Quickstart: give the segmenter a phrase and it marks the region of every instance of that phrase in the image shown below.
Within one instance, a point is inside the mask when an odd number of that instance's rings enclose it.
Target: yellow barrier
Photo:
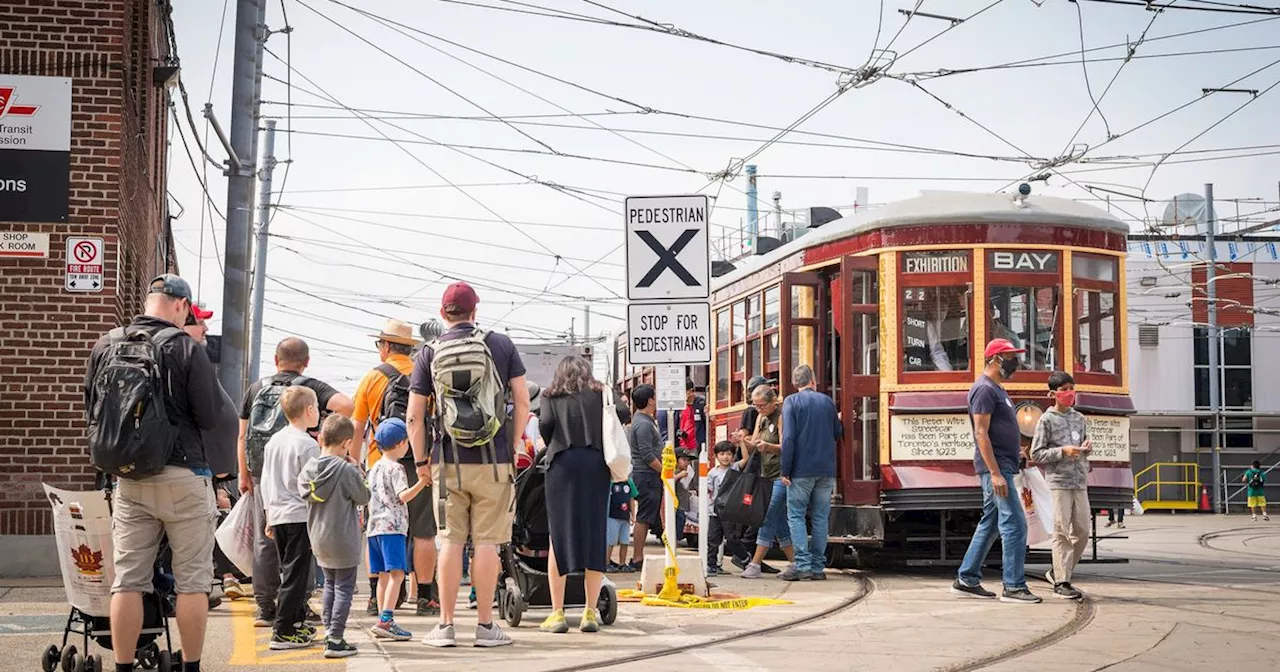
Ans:
[[[1156,462],[1134,475],[1135,496],[1145,509],[1188,510],[1198,510],[1201,485],[1199,478],[1199,465],[1194,462]],[[1173,486],[1182,496],[1175,499],[1164,499],[1165,490]],[[1170,470],[1180,473],[1177,480],[1165,480],[1164,473]],[[1144,477],[1151,478],[1146,483],[1140,483]]]
[[[715,599],[689,595],[682,595],[675,599],[665,599],[659,596],[646,595],[643,591],[623,589],[618,591],[620,599],[631,601],[638,599],[643,606],[654,606],[697,609],[742,610],[763,606],[785,605],[794,604],[791,601],[759,597],[739,597]]]

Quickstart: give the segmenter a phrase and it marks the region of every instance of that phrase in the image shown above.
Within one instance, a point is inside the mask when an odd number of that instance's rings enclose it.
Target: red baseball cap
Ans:
[[[215,311],[205,309],[198,305],[193,303],[191,307],[192,314],[197,318],[203,320],[207,320],[213,317]]]
[[[1006,353],[1024,353],[1025,349],[1016,348],[1013,343],[1007,339],[999,338],[990,341],[987,345],[984,352],[984,359],[989,359],[998,355]]]
[[[478,303],[478,297],[474,289],[468,284],[464,282],[456,282],[447,287],[442,297],[442,308],[448,313],[456,315],[466,315],[471,313],[475,310]]]

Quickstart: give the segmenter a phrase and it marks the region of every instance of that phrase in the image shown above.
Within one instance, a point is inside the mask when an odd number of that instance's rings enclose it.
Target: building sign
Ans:
[[[104,247],[102,238],[68,237],[66,247],[66,263],[65,286],[67,290],[74,292],[101,292],[104,284]]]
[[[63,77],[41,77],[0,74],[0,217],[7,221],[34,222],[66,222],[68,217],[70,185],[71,79]]]
[[[965,414],[926,414],[922,415],[891,415],[890,437],[891,447],[891,460],[896,461],[931,460],[949,460],[972,461],[974,454],[974,445],[969,417]]]
[[[1127,417],[1086,415],[1087,432],[1092,445],[1092,450],[1088,457],[1089,461],[1114,462],[1130,462],[1130,419]]]
[[[49,233],[35,233],[6,231],[0,233],[0,258],[8,257],[27,258],[47,258],[49,254]]]
[[[903,254],[903,274],[962,273],[967,273],[969,269],[969,253],[965,251],[950,251],[946,252],[911,252]]]
[[[1054,252],[1028,251],[990,251],[988,259],[989,270],[1007,272],[1048,273],[1057,273],[1059,265],[1058,253]]]
[[[967,414],[922,414],[918,415],[892,415],[890,429],[891,457],[892,461],[914,461],[945,460],[972,461],[974,457],[974,443],[970,422]],[[1129,440],[1130,420],[1126,417],[1086,415],[1087,428],[1093,449],[1087,458],[1092,462],[1128,462],[1130,458]]]

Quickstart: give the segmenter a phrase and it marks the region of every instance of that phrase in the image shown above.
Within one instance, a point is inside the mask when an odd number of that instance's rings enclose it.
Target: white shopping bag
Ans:
[[[1028,545],[1034,545],[1047,541],[1052,537],[1054,522],[1052,496],[1046,480],[1038,467],[1028,467],[1015,476],[1014,483],[1020,495],[1028,525]]]
[[[111,597],[110,588],[114,579],[113,544],[111,533],[111,514],[104,491],[68,491],[42,484],[46,495],[52,506],[58,558],[68,603],[91,616],[108,616]]]
[[[1144,510],[1138,499],[1135,497],[1132,503],[1131,511],[1133,515],[1143,515]]]
[[[215,534],[217,545],[230,562],[245,576],[252,576],[256,528],[254,510],[256,503],[256,491],[250,491],[239,499]]]

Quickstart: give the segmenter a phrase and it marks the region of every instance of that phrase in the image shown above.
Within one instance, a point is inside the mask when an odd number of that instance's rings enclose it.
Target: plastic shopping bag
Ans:
[[[1132,503],[1131,511],[1133,515],[1143,515],[1144,510],[1138,499],[1135,497]]]
[[[1036,467],[1028,467],[1015,476],[1014,483],[1019,492],[1028,524],[1028,545],[1034,545],[1047,541],[1052,537],[1054,523],[1052,495],[1040,469]]]
[[[232,564],[245,576],[252,576],[256,528],[254,510],[256,506],[256,491],[251,491],[240,498],[231,510],[226,519],[217,529],[215,536],[218,547]]]

